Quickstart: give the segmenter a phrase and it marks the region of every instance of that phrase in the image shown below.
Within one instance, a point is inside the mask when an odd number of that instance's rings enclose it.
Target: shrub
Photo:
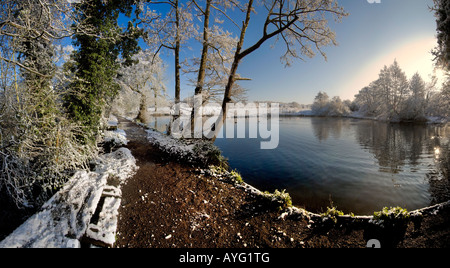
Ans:
[[[282,210],[292,206],[292,199],[289,194],[290,193],[287,193],[285,189],[281,191],[280,191],[276,189],[274,192],[275,193],[264,192],[264,196],[269,200],[276,205],[279,210]]]
[[[321,214],[321,215],[325,220],[327,219],[331,219],[336,225],[337,221],[337,217],[339,216],[343,216],[344,214],[343,212],[337,209],[338,208],[333,206],[330,208],[331,207],[327,207],[327,211],[326,212]]]
[[[399,207],[393,207],[389,208],[385,207],[381,210],[383,211],[375,212],[374,213],[374,214],[372,222],[379,225],[383,227],[390,226],[399,226],[403,225],[407,223],[409,219],[409,214],[407,210],[403,208]]]
[[[396,247],[400,241],[404,240],[404,238],[409,222],[412,218],[406,209],[399,207],[393,207],[389,208],[385,207],[380,211],[374,213],[373,218],[369,221],[370,225],[365,229],[365,237],[372,239],[378,239],[381,243],[382,247]]]
[[[194,146],[193,151],[196,157],[201,158],[206,158],[205,160],[207,165],[212,165],[221,167],[228,170],[229,166],[227,160],[222,154],[222,153],[219,148],[209,141],[202,141],[197,143]]]
[[[238,184],[243,184],[244,182],[241,175],[236,171],[234,169],[230,174],[233,180]]]

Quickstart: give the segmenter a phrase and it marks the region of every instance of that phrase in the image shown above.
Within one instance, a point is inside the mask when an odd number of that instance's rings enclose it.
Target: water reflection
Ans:
[[[391,124],[376,122],[368,122],[363,125],[357,125],[358,141],[362,147],[368,150],[372,153],[377,160],[381,172],[398,173],[403,171],[406,165],[414,167],[418,165],[424,149],[432,147],[432,143],[430,137],[433,136],[436,129],[427,127],[422,125],[407,125]]]
[[[450,141],[447,140],[446,144],[441,144],[435,148],[435,160],[438,164],[438,168],[435,172],[431,171],[427,174],[427,178],[429,182],[430,186],[430,191],[432,198],[432,204],[436,204],[450,200]]]
[[[379,172],[392,174],[415,173],[425,170],[426,174],[424,179],[429,185],[429,190],[432,199],[431,204],[443,202],[450,199],[450,138],[450,126],[410,124],[392,124],[376,121],[352,120],[312,118],[311,122],[315,136],[320,142],[325,141],[331,137],[339,139],[345,129],[355,127],[354,137],[363,150],[370,152],[374,157],[379,168]],[[392,179],[394,183],[394,187],[400,187],[401,185],[396,179]],[[404,175],[406,181],[408,175]]]
[[[171,121],[172,116],[158,116],[156,117],[149,117],[148,122],[145,122],[147,126],[156,130],[162,133],[167,133],[169,125]]]
[[[311,122],[313,129],[314,134],[319,141],[326,141],[330,136],[336,139],[341,138],[342,130],[350,125],[350,120],[342,120],[334,118],[311,118]]]

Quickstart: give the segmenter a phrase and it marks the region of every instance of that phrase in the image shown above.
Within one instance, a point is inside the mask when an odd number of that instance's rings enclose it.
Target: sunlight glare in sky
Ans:
[[[412,40],[376,57],[365,65],[359,73],[355,74],[355,77],[349,83],[346,88],[350,89],[348,94],[348,98],[357,93],[358,89],[362,89],[364,87],[369,85],[369,83],[377,79],[380,71],[385,65],[389,67],[396,59],[409,80],[417,71],[424,80],[428,82],[433,74],[435,74],[439,80],[439,82],[443,82],[444,73],[439,70],[435,71],[433,61],[433,56],[430,52],[435,46],[437,42],[435,38],[430,38],[428,37]]]

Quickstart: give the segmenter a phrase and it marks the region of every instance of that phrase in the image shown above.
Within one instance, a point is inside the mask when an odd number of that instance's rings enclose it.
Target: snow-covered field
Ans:
[[[303,105],[288,103],[278,103],[280,115],[311,115],[310,105]],[[242,107],[246,110],[246,114],[243,116],[258,116],[258,103],[252,103],[248,104],[238,104],[234,106],[232,105],[228,111],[227,117],[237,117],[241,116],[240,109],[241,111]],[[201,108],[201,112],[203,116],[216,116],[220,115],[221,111],[221,104],[217,103],[208,103]],[[154,107],[150,108],[147,111],[149,115],[176,115],[175,106],[170,107],[166,107],[159,107],[156,112]],[[183,116],[190,116],[192,111],[192,107],[185,103],[180,103],[180,110],[179,114]],[[267,102],[269,108],[270,104],[276,102]],[[241,108],[238,106],[241,105]]]
[[[280,103],[279,116],[322,116],[312,111],[310,105],[294,105],[287,103]],[[254,117],[258,116],[258,108],[249,106],[244,108],[246,112],[238,111],[241,109],[236,107],[231,107],[227,113],[227,117],[240,117],[247,116]],[[203,116],[219,116],[221,111],[221,106],[217,104],[206,104],[201,111]],[[345,117],[385,121],[390,121],[380,116],[368,116],[358,111],[352,112],[340,116]],[[149,115],[153,115],[157,116],[162,115],[172,115],[176,114],[174,107],[163,107],[158,109],[156,113],[153,108],[148,108]],[[434,124],[444,124],[449,122],[450,118],[431,116],[426,117],[427,123]],[[192,108],[188,105],[182,102],[179,114],[186,117],[191,115]],[[390,120],[394,122],[396,120]]]
[[[43,205],[39,212],[32,216],[11,234],[0,242],[0,248],[68,248],[80,247],[80,239],[85,236],[92,240],[98,241],[106,246],[114,244],[117,225],[117,217],[121,194],[120,187],[127,179],[134,174],[137,168],[135,159],[129,150],[125,148],[121,148],[114,152],[100,156],[95,161],[96,166],[95,171],[77,171],[65,186]],[[116,140],[119,144],[127,141],[122,129],[114,132],[106,132],[105,138]],[[98,222],[91,222],[92,217],[96,211],[101,198],[104,198],[103,206],[100,211]],[[115,181],[114,185],[109,185],[111,181]]]

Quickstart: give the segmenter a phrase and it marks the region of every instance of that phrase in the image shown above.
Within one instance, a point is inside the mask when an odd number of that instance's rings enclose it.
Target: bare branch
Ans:
[[[23,69],[29,72],[45,78],[50,78],[53,76],[49,75],[45,75],[40,73],[35,70],[24,65],[16,61],[10,60],[5,58],[1,56],[0,55],[0,60],[2,60],[6,62],[11,63],[18,66]]]

